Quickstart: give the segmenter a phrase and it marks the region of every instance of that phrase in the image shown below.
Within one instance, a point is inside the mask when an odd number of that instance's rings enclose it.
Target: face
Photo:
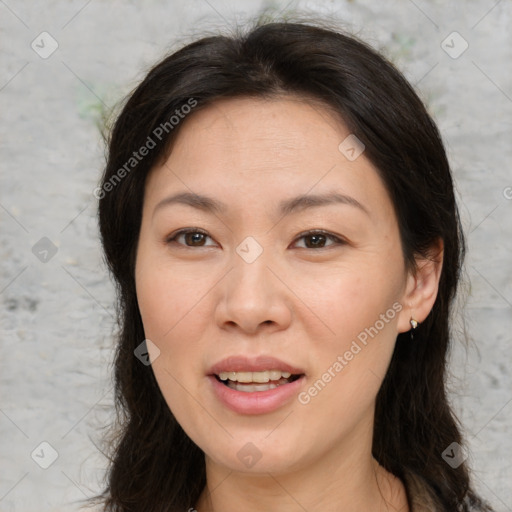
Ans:
[[[301,468],[327,456],[370,449],[375,398],[387,370],[398,332],[405,331],[409,318],[405,299],[409,280],[402,254],[398,227],[391,200],[377,172],[363,154],[354,159],[349,142],[339,147],[350,133],[340,121],[319,106],[296,98],[270,100],[246,99],[222,100],[190,116],[182,127],[167,161],[152,171],[147,180],[136,264],[137,296],[145,332],[149,344],[153,370],[169,408],[190,438],[204,451],[209,462],[235,471],[279,473]]]

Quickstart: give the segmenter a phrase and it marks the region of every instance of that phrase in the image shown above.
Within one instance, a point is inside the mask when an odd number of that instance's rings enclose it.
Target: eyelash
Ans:
[[[322,230],[311,230],[299,234],[294,241],[296,241],[309,236],[321,235],[326,237],[326,239],[331,240],[334,244],[338,245],[342,245],[346,244],[346,241],[335,235],[326,231]],[[174,243],[179,243],[175,241],[179,236],[184,235],[191,233],[198,233],[209,237],[208,233],[198,228],[186,228],[174,233],[165,239],[167,244]],[[200,247],[212,247],[210,246],[191,246],[183,244],[179,244],[187,248]],[[318,250],[314,248],[303,247],[301,249]],[[326,247],[321,247],[318,249],[325,249],[333,245],[330,245]]]

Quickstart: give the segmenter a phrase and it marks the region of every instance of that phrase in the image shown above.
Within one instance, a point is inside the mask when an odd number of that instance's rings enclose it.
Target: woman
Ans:
[[[106,170],[97,192],[102,240],[107,261],[118,286],[121,327],[115,373],[120,416],[104,502],[105,510],[118,511],[344,510],[456,511],[490,510],[471,489],[460,432],[445,393],[445,357],[450,343],[449,314],[457,285],[464,248],[449,166],[437,128],[409,84],[393,66],[362,42],[335,31],[305,24],[268,23],[236,37],[208,37],[192,43],[156,65],[129,98],[112,129]]]

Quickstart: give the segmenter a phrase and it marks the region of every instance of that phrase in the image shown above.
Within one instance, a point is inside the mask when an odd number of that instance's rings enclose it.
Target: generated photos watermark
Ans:
[[[384,313],[380,314],[379,319],[371,326],[366,328],[357,335],[357,340],[353,340],[349,349],[344,352],[343,355],[338,355],[336,360],[329,367],[308,389],[299,393],[298,400],[302,405],[306,405],[324,389],[349,363],[358,354],[367,346],[369,339],[372,339],[380,333],[384,328],[403,308],[402,304],[396,302]]]
[[[144,339],[134,350],[134,354],[136,358],[146,366],[150,366],[160,355],[161,351],[155,343],[148,339]]]
[[[168,134],[187,116],[198,103],[195,98],[189,98],[188,101],[175,111],[169,120],[157,126],[147,138],[145,143],[136,151],[133,151],[132,156],[101,186],[96,188],[93,192],[95,198],[101,200],[119,184],[157,145]]]

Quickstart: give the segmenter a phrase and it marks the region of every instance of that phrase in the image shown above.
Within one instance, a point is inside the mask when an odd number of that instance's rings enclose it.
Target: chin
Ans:
[[[287,440],[277,438],[270,443],[264,436],[237,436],[233,431],[236,441],[228,441],[225,445],[217,444],[213,447],[208,447],[205,451],[207,459],[211,459],[214,463],[225,467],[231,471],[254,474],[276,474],[289,472],[297,468],[300,464],[300,457],[297,451],[298,442],[294,442],[288,437],[288,445],[282,444]]]

